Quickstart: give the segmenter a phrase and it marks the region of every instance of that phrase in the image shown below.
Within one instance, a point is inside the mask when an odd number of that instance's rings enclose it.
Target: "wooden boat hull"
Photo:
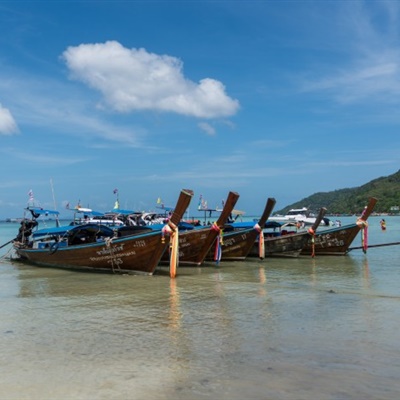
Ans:
[[[237,261],[244,260],[252,249],[255,242],[259,236],[261,231],[261,226],[264,226],[274,207],[276,202],[275,198],[268,198],[263,212],[257,224],[251,227],[235,229],[235,225],[227,225],[225,228],[225,232],[223,235],[223,239],[221,245],[221,251],[220,260],[225,261]],[[210,250],[206,258],[209,261],[213,260],[217,262],[216,251],[216,247],[217,243],[214,242],[214,246]]]
[[[308,232],[301,232],[299,233],[289,234],[281,236],[271,237],[267,237],[264,239],[265,253],[265,257],[298,257],[302,251],[309,239],[310,235]],[[259,245],[257,240],[249,254],[249,257],[259,257]]]
[[[42,249],[34,249],[15,246],[15,250],[21,261],[25,261],[38,266],[79,270],[88,270],[101,272],[124,273],[139,273],[152,275],[158,264],[169,243],[169,236],[162,237],[162,231],[141,235],[118,238],[110,241],[66,247],[59,247],[55,252],[52,248]]]
[[[198,266],[203,263],[212,245],[220,234],[223,227],[239,197],[239,194],[235,192],[229,192],[226,202],[220,216],[216,222],[207,227],[196,228],[188,231],[183,231],[179,233],[179,264],[189,266],[193,265]],[[166,252],[162,259],[162,263],[169,261],[169,252]]]
[[[371,214],[377,202],[377,198],[371,197],[367,205],[355,223],[340,227],[323,230],[316,233],[315,236],[314,249],[310,239],[300,254],[305,254],[306,255],[314,253],[316,255],[345,255],[348,253],[350,246],[359,232],[367,227],[367,219]]]
[[[227,233],[223,234],[223,242],[221,246],[221,261],[237,261],[244,260],[252,249],[254,245],[256,239],[259,234],[255,229],[251,228],[252,229],[245,229]],[[211,261],[215,260],[215,248],[216,244],[214,243],[206,257],[206,261]]]
[[[355,223],[341,227],[334,228],[318,231],[315,236],[314,251],[316,255],[347,255],[350,246],[355,238],[361,230],[361,227]],[[302,250],[301,255],[310,255],[313,251],[311,237]]]
[[[177,235],[178,230],[177,226],[188,206],[193,195],[193,191],[184,188],[180,194],[175,208],[168,222],[162,229],[140,234],[130,234],[126,232],[121,236],[115,236],[115,230],[96,224],[71,225],[36,231],[31,235],[32,231],[25,226],[14,241],[14,250],[21,260],[37,266],[118,273],[139,273],[152,275],[159,263],[163,254],[170,243],[173,250],[173,257],[171,257],[170,272],[171,279],[176,276]]]
[[[188,231],[180,232],[178,241],[179,245],[179,264],[188,266],[195,265],[201,265],[204,259],[203,250],[204,244],[210,232],[209,228],[201,228]],[[165,264],[169,263],[170,254],[168,250],[162,256],[161,260],[161,264]]]

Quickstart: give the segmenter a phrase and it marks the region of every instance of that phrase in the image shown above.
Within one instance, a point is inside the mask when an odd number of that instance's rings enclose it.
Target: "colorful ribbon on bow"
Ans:
[[[214,222],[211,228],[212,229],[217,231],[218,233],[218,235],[215,242],[214,258],[214,262],[215,260],[217,265],[218,265],[222,257],[223,234],[223,232],[219,226]]]
[[[360,228],[361,230],[361,242],[364,254],[365,253],[367,252],[368,244],[368,225],[367,221],[366,221],[361,218],[359,218],[356,223]]]
[[[263,230],[258,223],[253,227],[259,234],[259,240],[258,244],[259,256],[260,259],[264,259],[265,257],[265,251],[264,232]]]
[[[165,241],[164,235],[167,234],[170,236],[170,277],[175,279],[176,275],[176,271],[179,263],[179,231],[176,225],[170,221],[163,227],[162,232],[162,241]]]
[[[311,245],[312,249],[311,256],[313,259],[315,256],[315,232],[311,227],[310,229],[309,227],[308,232],[311,236]]]

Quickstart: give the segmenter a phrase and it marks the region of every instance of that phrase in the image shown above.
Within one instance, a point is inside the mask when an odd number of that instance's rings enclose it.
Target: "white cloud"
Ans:
[[[400,91],[400,86],[399,82],[400,74],[400,60],[397,62],[390,61],[384,64],[375,63],[370,59],[371,65],[357,65],[345,72],[341,72],[333,76],[309,83],[303,88],[306,91],[331,91],[335,99],[339,102],[344,104],[363,100],[372,96],[378,96],[383,97],[388,102],[397,98]]]
[[[381,2],[377,3],[359,2],[350,2],[344,3],[340,21],[343,28],[340,37],[346,36],[346,43],[342,43],[342,55],[348,54],[348,60],[341,65],[336,62],[329,66],[312,71],[314,76],[302,85],[303,92],[328,92],[336,102],[341,104],[360,103],[365,101],[372,102],[398,103],[400,88],[400,52],[398,46],[398,20],[400,13],[399,5],[394,2]],[[378,12],[380,16],[381,22],[375,17]],[[386,29],[381,29],[383,24]]]
[[[172,56],[149,53],[144,49],[126,48],[116,41],[108,41],[104,43],[90,44],[82,44],[76,47],[68,47],[62,56],[71,72],[74,79],[79,80],[102,93],[105,101],[115,110],[121,112],[128,112],[136,110],[151,110],[173,112],[180,114],[202,118],[216,118],[234,115],[239,110],[239,102],[226,94],[224,85],[219,81],[209,78],[205,78],[196,83],[185,78],[182,71],[183,65],[180,60]]]
[[[13,134],[18,132],[18,128],[16,123],[10,111],[6,108],[4,108],[0,103],[0,134],[8,135]]]
[[[48,166],[53,165],[71,165],[85,162],[91,159],[88,157],[60,157],[62,156],[43,154],[35,153],[32,151],[27,152],[25,151],[19,151],[12,148],[2,148],[0,151],[2,153],[8,154],[12,154],[14,158],[18,158],[19,159],[36,165],[36,166],[40,164]]]
[[[207,134],[211,136],[215,135],[216,132],[214,127],[208,123],[206,122],[200,122],[198,125],[200,129],[204,131]]]

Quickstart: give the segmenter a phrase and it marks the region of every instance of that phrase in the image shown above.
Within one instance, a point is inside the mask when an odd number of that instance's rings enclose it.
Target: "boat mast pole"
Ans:
[[[51,186],[53,200],[54,206],[54,210],[57,211],[57,209],[55,197],[53,183],[52,178],[50,178],[50,182]],[[56,214],[56,226],[58,227],[60,226],[59,217],[58,219],[58,214]]]

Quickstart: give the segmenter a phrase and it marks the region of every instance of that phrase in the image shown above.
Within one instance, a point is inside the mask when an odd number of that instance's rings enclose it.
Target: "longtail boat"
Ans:
[[[377,198],[371,197],[368,204],[364,209],[361,215],[355,223],[333,228],[321,230],[322,231],[317,232],[314,238],[314,244],[309,240],[303,249],[300,255],[309,255],[313,252],[317,255],[346,255],[349,251],[351,245],[359,232],[361,232],[362,246],[364,252],[367,252],[368,242],[367,238],[368,228],[367,219],[373,211],[377,202]]]
[[[315,233],[326,212],[326,208],[321,208],[312,227],[304,231],[277,236],[270,237],[266,236],[264,238],[264,257],[298,257],[307,243],[311,242],[315,235]],[[259,248],[260,244],[256,242],[249,254],[249,257],[255,257],[264,258],[260,254]]]
[[[268,198],[263,212],[257,223],[253,226],[248,228],[235,230],[234,225],[227,224],[224,229],[224,232],[222,238],[222,243],[220,243],[220,249],[217,248],[218,243],[215,243],[216,249],[208,253],[206,260],[225,261],[244,260],[253,248],[254,244],[258,237],[262,236],[264,227],[276,203],[275,198]]]
[[[235,192],[229,192],[228,196],[218,220],[209,226],[194,227],[190,230],[183,231],[179,233],[179,265],[194,266],[200,266],[204,261],[213,244],[216,240],[220,240],[219,237],[222,233],[222,230],[232,211],[239,197],[239,194]],[[168,260],[168,251],[163,256],[161,261],[164,263]]]
[[[184,214],[193,196],[193,190],[182,190],[179,197],[175,208],[168,222],[161,230],[153,231],[127,236],[117,236],[115,230],[103,225],[93,224],[71,225],[31,231],[35,224],[36,220],[22,220],[20,232],[13,242],[14,249],[20,260],[36,266],[119,273],[139,273],[152,275],[157,267],[164,252],[171,243],[176,252],[171,256],[170,271],[171,278],[176,276],[176,269],[178,234],[177,226]]]

